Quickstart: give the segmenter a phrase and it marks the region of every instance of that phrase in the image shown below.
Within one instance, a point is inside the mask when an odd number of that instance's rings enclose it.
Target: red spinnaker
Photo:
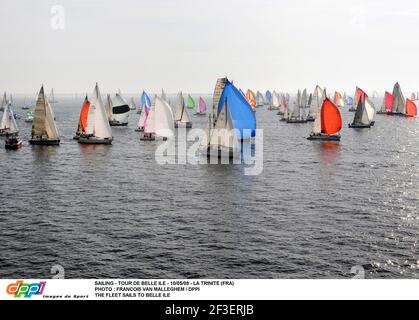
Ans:
[[[322,133],[325,134],[332,135],[338,133],[342,128],[342,118],[338,107],[328,98],[324,101],[321,112],[321,117]]]
[[[407,98],[406,107],[406,116],[411,117],[416,117],[417,115],[417,108],[416,104],[412,101],[408,99]]]
[[[358,88],[357,88],[355,96],[355,102],[354,106],[357,106],[360,100],[368,97],[368,96],[362,89]]]
[[[386,101],[386,110],[391,111],[393,106],[394,99],[393,95],[388,92],[385,93]]]
[[[82,108],[80,115],[80,122],[81,128],[83,132],[86,132],[88,116],[90,107],[90,102],[86,99]]]

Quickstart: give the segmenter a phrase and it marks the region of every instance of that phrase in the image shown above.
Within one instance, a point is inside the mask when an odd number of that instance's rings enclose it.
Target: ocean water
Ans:
[[[366,278],[419,278],[418,236],[419,232],[419,125],[418,120],[377,115],[375,127],[369,130],[354,130],[347,127],[354,114],[342,109],[344,124],[341,143],[316,143],[304,139],[310,134],[311,124],[289,125],[281,122],[275,112],[261,108],[257,110],[258,128],[264,130],[264,170],[260,176],[245,176],[242,166],[226,165],[182,165],[158,166],[154,156],[158,143],[141,142],[135,129],[139,116],[132,112],[129,128],[113,128],[114,140],[113,146],[82,146],[72,139],[77,126],[82,99],[60,97],[56,107],[57,124],[63,140],[60,147],[32,147],[27,143],[31,125],[18,120],[25,141],[23,149],[13,152],[0,149],[0,278],[50,278],[52,265],[64,266],[66,278],[239,278],[297,279],[352,278],[352,268],[359,266],[364,269]],[[206,118],[193,117],[195,127],[205,128]],[[20,108],[22,100],[15,99],[17,114],[25,114]],[[211,106],[211,96],[206,96],[207,103]]]

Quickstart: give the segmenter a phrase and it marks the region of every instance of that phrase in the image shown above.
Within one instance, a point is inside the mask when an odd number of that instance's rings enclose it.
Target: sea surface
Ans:
[[[419,278],[419,156],[419,120],[377,115],[375,127],[369,130],[354,130],[347,127],[354,114],[342,109],[344,125],[341,143],[319,143],[306,140],[312,124],[290,125],[280,122],[276,112],[261,108],[257,110],[258,128],[264,130],[264,171],[259,176],[246,176],[241,165],[181,165],[159,166],[155,160],[155,149],[161,142],[140,142],[138,133],[134,132],[139,116],[132,111],[129,128],[113,128],[114,142],[112,146],[83,146],[72,140],[77,127],[83,97],[58,97],[59,102],[54,106],[62,142],[59,147],[29,146],[28,141],[31,125],[18,120],[25,142],[22,149],[16,152],[4,150],[2,139],[0,151],[0,278],[52,278],[51,266],[62,265],[66,278],[170,278],[300,279],[351,278],[355,276],[351,271],[358,270],[368,278]],[[192,116],[195,128],[205,128],[207,118]],[[23,117],[22,98],[15,98],[15,111]],[[204,98],[211,106],[211,95]]]

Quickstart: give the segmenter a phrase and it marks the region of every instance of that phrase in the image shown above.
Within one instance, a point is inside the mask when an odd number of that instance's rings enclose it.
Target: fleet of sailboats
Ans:
[[[207,143],[204,148],[206,154],[219,156],[223,153],[229,156],[240,154],[240,142],[249,141],[254,138],[256,127],[255,107],[267,102],[268,110],[278,110],[278,115],[283,115],[282,119],[288,123],[299,123],[314,122],[312,132],[307,139],[322,141],[340,141],[341,137],[342,119],[339,108],[348,105],[352,106],[350,110],[355,112],[353,121],[349,124],[349,128],[361,129],[374,127],[376,114],[396,115],[407,117],[417,117],[416,95],[412,94],[411,99],[405,99],[400,84],[396,83],[393,89],[393,93],[385,92],[380,110],[376,111],[372,102],[365,91],[357,87],[353,98],[336,91],[332,98],[326,94],[326,90],[317,85],[314,92],[308,96],[307,90],[299,90],[294,100],[293,109],[289,108],[290,95],[267,90],[264,96],[258,91],[256,96],[250,88],[246,94],[239,90],[226,78],[220,78],[217,82],[214,92],[212,112],[209,116],[207,132]],[[104,103],[97,83],[91,97],[86,96],[80,114],[78,128],[74,138],[82,144],[112,144],[113,140],[111,126],[128,126],[130,111],[136,109],[135,99],[131,98],[130,104],[123,98],[120,91],[112,98],[108,94]],[[207,115],[207,104],[201,96],[196,102],[190,94],[186,103],[180,91],[174,113],[163,89],[160,97],[155,97],[153,103],[144,91],[141,96],[141,105],[137,131],[142,132],[140,139],[144,141],[153,141],[159,138],[166,140],[174,137],[175,129],[181,127],[192,128],[192,122],[188,110],[194,110],[197,116]],[[35,110],[27,112],[24,121],[33,123],[29,143],[33,145],[60,145],[60,136],[55,121],[55,115],[49,97],[55,102],[54,91],[47,98],[43,85],[38,93]],[[17,117],[13,110],[13,98],[4,93],[1,107],[4,111],[0,119],[0,136],[6,136],[6,149],[19,149],[22,145],[16,121]],[[234,131],[234,135],[224,133],[219,135],[219,130]],[[243,133],[250,128],[251,135]]]

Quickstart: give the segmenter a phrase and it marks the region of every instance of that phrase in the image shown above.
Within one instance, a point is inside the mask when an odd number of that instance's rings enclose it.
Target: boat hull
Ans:
[[[111,145],[113,140],[114,139],[101,139],[93,137],[79,137],[78,142],[79,144],[98,145]]]
[[[20,141],[17,143],[12,144],[8,144],[6,143],[5,145],[5,149],[8,150],[18,150],[23,147],[23,143],[24,142]]]
[[[311,141],[339,141],[341,140],[341,136],[339,135],[329,135],[321,134],[317,135],[313,134],[306,138]]]
[[[236,159],[239,155],[240,157],[240,153],[236,151],[232,148],[224,148],[208,147],[206,151],[207,158],[209,159],[214,158],[223,159],[227,159],[231,160]]]
[[[109,122],[110,126],[115,127],[124,127],[128,126],[128,123],[122,123],[114,121],[111,121]]]
[[[143,135],[140,137],[140,141],[156,141],[156,138],[154,134],[153,135],[149,135],[147,136]]]
[[[58,146],[60,143],[60,139],[30,139],[29,142],[32,145],[36,145],[53,146]]]
[[[351,108],[350,107],[349,112],[356,112],[356,109],[355,108]]]
[[[196,113],[193,115],[198,116],[205,116],[208,114],[204,113]]]
[[[361,124],[357,124],[351,123],[353,124],[349,124],[349,128],[358,129],[367,129],[371,128],[372,125],[371,124],[367,125]]]
[[[309,122],[306,120],[287,120],[287,123],[290,124],[303,124]]]

